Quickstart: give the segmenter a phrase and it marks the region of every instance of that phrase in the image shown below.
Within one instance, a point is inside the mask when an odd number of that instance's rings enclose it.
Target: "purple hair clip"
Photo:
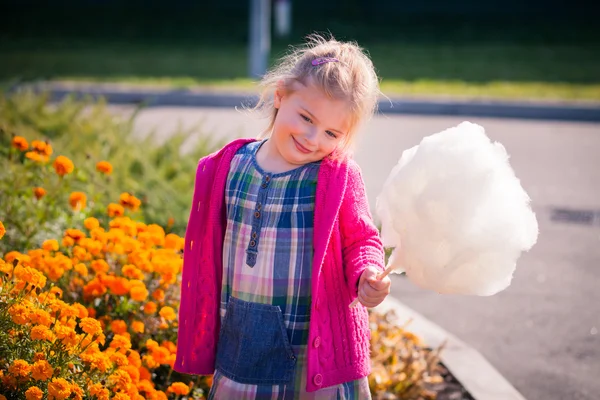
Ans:
[[[313,60],[312,63],[313,66],[317,66],[330,62],[339,62],[339,60],[335,58],[331,57],[320,57]]]

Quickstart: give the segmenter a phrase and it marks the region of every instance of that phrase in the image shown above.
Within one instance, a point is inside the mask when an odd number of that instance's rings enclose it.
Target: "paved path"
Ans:
[[[498,295],[486,298],[474,297],[442,296],[416,288],[405,277],[393,277],[393,296],[424,315],[477,349],[529,400],[600,400],[600,124],[525,121],[521,120],[472,118],[471,121],[483,125],[491,139],[499,141],[506,147],[517,175],[532,198],[540,227],[539,244],[521,258],[511,287]],[[364,132],[355,157],[362,166],[370,200],[373,202],[388,172],[396,162],[403,150],[419,143],[422,137],[457,124],[463,118],[400,116],[376,116]],[[156,126],[161,137],[165,138],[181,123],[184,128],[200,123],[205,131],[224,137],[254,136],[264,124],[240,112],[205,108],[157,108],[142,112],[136,121],[135,127],[141,134]],[[553,216],[579,216],[583,224],[553,221]],[[556,214],[555,208],[584,211],[578,214],[567,212]]]

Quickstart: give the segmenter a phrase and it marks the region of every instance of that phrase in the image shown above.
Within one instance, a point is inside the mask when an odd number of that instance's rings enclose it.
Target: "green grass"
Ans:
[[[377,23],[366,20],[355,23],[336,20],[299,19],[305,25],[297,26],[289,42],[298,44],[304,34],[327,27],[341,39],[357,40],[370,54],[381,78],[383,92],[389,96],[447,96],[477,98],[532,99],[575,101],[600,101],[600,35],[594,24],[567,20],[545,21],[516,21],[490,20],[468,23],[440,17]],[[19,34],[14,17],[6,20],[13,24],[5,35],[0,34],[0,82],[26,80],[58,80],[126,83],[136,85],[154,85],[178,88],[207,87],[211,89],[253,91],[255,85],[247,76],[246,20],[234,17],[209,25],[206,21],[195,24],[178,14],[165,18],[153,14],[127,24],[127,14],[116,14],[114,24],[101,24],[94,20],[73,19],[61,24],[57,13],[53,27],[47,35],[37,27],[43,20],[33,19],[29,22],[27,35]],[[272,46],[271,63],[284,53],[288,43],[277,39]]]

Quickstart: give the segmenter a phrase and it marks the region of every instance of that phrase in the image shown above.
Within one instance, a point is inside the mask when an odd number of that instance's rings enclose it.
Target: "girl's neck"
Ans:
[[[274,146],[274,142],[270,140],[266,140],[260,147],[256,155],[256,161],[263,170],[275,174],[287,172],[302,166],[289,163],[283,159],[278,151]]]

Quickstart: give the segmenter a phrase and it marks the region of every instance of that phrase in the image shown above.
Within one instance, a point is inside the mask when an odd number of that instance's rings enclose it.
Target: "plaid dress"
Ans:
[[[311,295],[311,275],[313,251],[313,215],[317,179],[320,162],[309,163],[287,172],[275,174],[263,171],[256,161],[256,153],[263,142],[250,143],[239,150],[234,157],[230,167],[226,189],[227,225],[223,253],[224,265],[220,311],[222,321],[231,295],[243,301],[280,306],[289,341],[297,360],[293,376],[289,384],[271,385],[254,385],[235,382],[216,370],[209,399],[313,399],[317,400],[344,399],[370,399],[367,377],[310,393],[306,393],[306,355],[310,317]]]

